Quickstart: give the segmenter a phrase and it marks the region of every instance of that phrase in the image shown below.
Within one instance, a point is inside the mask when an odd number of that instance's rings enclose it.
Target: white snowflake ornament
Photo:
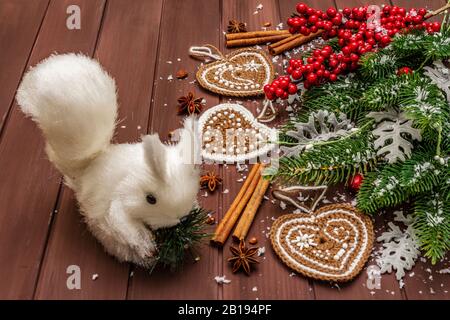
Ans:
[[[411,270],[420,253],[419,248],[420,244],[412,226],[414,222],[412,215],[405,217],[401,211],[396,211],[394,220],[401,222],[407,226],[404,232],[396,225],[391,222],[388,223],[389,231],[384,232],[381,236],[377,238],[377,241],[383,242],[383,247],[380,255],[377,259],[377,264],[379,265],[381,273],[391,273],[394,269],[397,281],[401,281],[405,274],[405,270]]]

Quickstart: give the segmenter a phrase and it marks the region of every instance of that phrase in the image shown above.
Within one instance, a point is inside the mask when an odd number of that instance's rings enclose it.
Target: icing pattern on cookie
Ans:
[[[273,141],[277,140],[277,134],[275,130],[257,122],[251,112],[241,105],[225,103],[216,106],[205,111],[199,119],[199,128],[202,143],[201,148],[203,158],[214,161],[225,162],[241,162],[268,154],[274,147]]]
[[[263,87],[274,79],[274,72],[273,67],[269,59],[263,51],[255,49],[239,49],[227,55],[222,59],[217,61],[200,66],[197,75],[197,79],[202,87],[219,94],[230,96],[251,96],[264,94]]]
[[[369,217],[360,213],[352,206],[345,204],[325,206],[312,214],[292,214],[283,216],[277,219],[271,228],[271,239],[273,247],[278,256],[291,268],[304,275],[316,279],[341,282],[351,280],[361,271],[371,252],[373,244],[373,226]]]

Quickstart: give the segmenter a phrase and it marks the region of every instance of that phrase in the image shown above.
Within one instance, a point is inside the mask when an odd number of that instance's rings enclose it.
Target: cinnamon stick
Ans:
[[[265,31],[257,31],[249,32],[233,33],[229,33],[225,35],[227,41],[233,40],[244,39],[256,38],[263,37],[279,35],[284,34],[290,35],[289,31],[287,30],[269,30]]]
[[[270,48],[274,48],[292,41],[293,40],[300,37],[304,37],[303,36],[302,34],[294,34],[282,40],[275,43],[270,44],[268,47]]]
[[[275,55],[277,55],[283,52],[299,46],[308,42],[316,38],[320,35],[322,34],[323,30],[320,30],[315,33],[313,33],[307,36],[299,35],[294,35],[288,38],[272,44],[268,47],[270,54]]]
[[[223,246],[232,230],[241,213],[254,191],[256,187],[260,176],[261,164],[256,163],[251,169],[248,176],[243,185],[241,189],[228,210],[221,221],[217,227],[215,232],[211,240],[211,242],[218,245]]]
[[[281,34],[279,35],[275,35],[263,37],[250,38],[246,38],[233,40],[228,40],[226,41],[226,45],[228,48],[235,47],[245,46],[249,46],[266,43],[271,42],[276,42],[278,41],[289,37],[289,34]]]
[[[260,176],[258,184],[241,217],[238,224],[235,229],[233,234],[233,238],[237,240],[243,240],[246,236],[254,220],[257,211],[261,203],[267,189],[269,187],[270,181],[262,176]]]

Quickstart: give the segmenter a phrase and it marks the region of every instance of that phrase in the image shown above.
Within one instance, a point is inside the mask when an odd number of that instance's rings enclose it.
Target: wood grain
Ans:
[[[130,9],[126,0],[110,0],[106,8],[95,56],[109,73],[115,78],[119,94],[119,115],[120,121],[115,138],[122,143],[135,141],[144,133],[148,119],[152,89],[162,5],[162,1],[153,1],[137,0]],[[86,228],[79,211],[72,191],[64,186],[60,205],[51,231],[37,292],[37,299],[125,299],[127,290],[129,271],[129,265],[118,261],[105,253],[102,247]],[[65,284],[67,265],[78,265],[82,272],[81,290],[68,290]],[[98,275],[96,281],[91,280],[94,274]]]
[[[262,30],[264,23],[271,22],[273,30],[281,21],[286,28],[286,20],[295,9],[298,0],[184,0],[133,0],[0,0],[0,127],[0,275],[0,298],[9,299],[316,299],[449,299],[448,276],[445,272],[450,266],[449,255],[435,266],[421,259],[405,277],[405,286],[401,290],[393,274],[381,276],[381,289],[368,289],[366,268],[353,282],[341,285],[311,280],[293,273],[276,257],[266,236],[274,218],[292,211],[292,207],[282,210],[272,199],[264,201],[250,230],[249,237],[256,236],[259,241],[257,245],[267,250],[251,277],[240,274],[233,275],[227,261],[231,239],[222,250],[206,244],[200,249],[200,262],[188,259],[182,271],[175,273],[158,269],[152,274],[116,260],[105,253],[100,245],[86,229],[72,192],[60,185],[61,177],[46,159],[41,133],[33,122],[23,116],[13,99],[23,71],[54,52],[80,52],[96,57],[116,80],[119,89],[120,119],[115,142],[132,142],[148,132],[156,132],[166,141],[168,132],[180,127],[182,117],[176,115],[176,98],[190,91],[205,98],[207,109],[221,102],[240,102],[255,114],[262,100],[253,98],[231,99],[212,94],[201,88],[195,83],[195,72],[201,62],[187,56],[190,45],[214,44],[225,53],[233,51],[225,48],[223,35],[229,20],[236,19],[247,23],[248,30]],[[222,186],[214,194],[201,190],[199,197],[204,207],[213,211],[218,222],[242,186],[241,178],[247,175],[249,171],[237,172],[235,165],[208,165],[203,170],[216,170],[224,179]],[[389,3],[407,7],[426,7],[437,10],[446,0],[395,0],[391,1],[371,0],[303,0],[311,7],[323,9],[333,6],[339,7]],[[65,27],[66,9],[72,3],[81,7],[82,29],[70,31]],[[82,290],[68,290],[66,268],[72,264],[81,266]],[[355,197],[342,186],[329,188],[325,198],[333,202],[351,201]],[[380,234],[392,218],[392,210],[374,215],[376,235]],[[186,80],[169,80],[180,69],[186,69],[190,74]],[[277,73],[284,74],[282,60],[287,58],[281,56],[273,60]],[[218,286],[214,280],[215,275],[225,275],[232,283]],[[280,107],[281,116],[269,126],[277,126],[288,114]],[[365,267],[375,264],[372,257]],[[98,279],[92,280],[93,274],[98,274]]]
[[[4,132],[0,145],[0,168],[9,168],[0,170],[0,239],[2,246],[0,252],[0,297],[12,299],[21,298],[32,298],[47,238],[47,234],[59,188],[60,176],[53,167],[46,159],[43,140],[41,133],[33,122],[25,117],[16,105],[14,105],[9,120],[5,125]],[[29,66],[34,65],[45,57],[56,51],[61,52],[77,51],[89,54],[93,50],[97,37],[104,1],[81,0],[77,1],[68,0],[51,2],[29,60]],[[66,28],[66,7],[71,4],[76,4],[80,6],[83,19],[83,26],[81,30],[71,31]]]
[[[220,8],[218,1],[200,0],[193,0],[183,1],[169,0],[164,2],[163,16],[159,43],[158,62],[153,90],[152,111],[149,123],[149,131],[159,133],[161,139],[166,140],[169,132],[180,127],[183,118],[177,115],[177,97],[184,95],[191,91],[207,100],[207,107],[212,107],[218,103],[218,97],[201,89],[192,83],[195,78],[195,73],[200,62],[189,57],[188,52],[190,46],[208,44],[218,45],[220,36],[219,27]],[[218,262],[218,252],[206,244],[199,249],[200,261],[195,263],[192,258],[188,258],[181,272],[172,273],[167,270],[156,269],[151,276],[146,270],[138,269],[130,280],[128,298],[133,299],[218,299],[218,286],[213,278],[220,273]],[[215,211],[217,220],[221,214],[220,202],[221,192],[220,188],[216,192],[204,197],[206,191],[201,191],[199,197],[204,207]],[[183,80],[176,80],[175,75],[179,68],[185,69],[189,74],[188,78]],[[167,80],[170,75],[174,76],[174,80]]]
[[[2,66],[0,74],[0,133],[13,101],[13,99],[24,69],[27,63],[29,56],[48,6],[49,0],[39,0],[30,2],[26,0],[4,0],[0,6],[0,49],[0,65]]]

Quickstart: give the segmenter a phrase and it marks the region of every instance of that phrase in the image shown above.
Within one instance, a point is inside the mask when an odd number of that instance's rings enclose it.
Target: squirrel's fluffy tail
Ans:
[[[102,68],[98,62],[83,55],[71,54],[64,54],[51,56],[29,71],[24,77],[17,94],[17,101],[23,112],[32,117],[42,130],[47,141],[46,150],[49,158],[63,174],[71,178],[76,178],[78,172],[88,165],[90,161],[109,145],[114,132],[117,113],[117,102],[115,82]]]

